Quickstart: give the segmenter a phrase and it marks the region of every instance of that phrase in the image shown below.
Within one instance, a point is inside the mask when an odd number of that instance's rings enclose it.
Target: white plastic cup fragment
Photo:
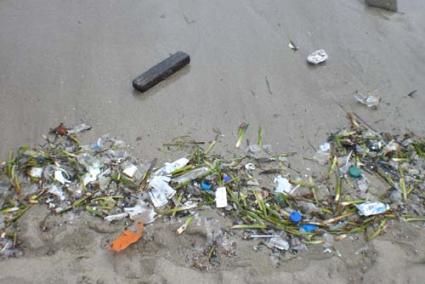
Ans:
[[[360,103],[368,107],[369,108],[375,108],[379,105],[380,101],[380,98],[372,95],[365,96],[358,94],[360,95],[354,95],[354,98]]]

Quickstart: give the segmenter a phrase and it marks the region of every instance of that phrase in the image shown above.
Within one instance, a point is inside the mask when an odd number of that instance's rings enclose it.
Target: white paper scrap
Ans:
[[[215,193],[216,205],[217,208],[222,208],[227,207],[228,203],[227,202],[227,196],[226,187],[218,187]]]

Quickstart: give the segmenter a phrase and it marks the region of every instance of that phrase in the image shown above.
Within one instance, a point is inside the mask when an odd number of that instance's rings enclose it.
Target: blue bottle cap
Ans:
[[[302,220],[302,216],[300,212],[296,211],[292,211],[294,212],[291,212],[289,217],[292,222],[296,224],[298,223]]]
[[[306,233],[311,233],[317,230],[318,228],[319,227],[313,224],[305,224],[300,227],[300,231]]]
[[[230,182],[232,179],[231,177],[225,174],[223,176],[223,182],[226,183]]]
[[[201,189],[205,191],[210,191],[212,189],[212,185],[209,181],[205,180],[203,180],[200,185]]]

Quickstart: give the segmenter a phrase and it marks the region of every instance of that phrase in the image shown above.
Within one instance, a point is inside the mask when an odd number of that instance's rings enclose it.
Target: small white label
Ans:
[[[218,208],[222,208],[227,207],[227,195],[226,188],[224,187],[218,187],[215,194],[216,200],[216,207]]]

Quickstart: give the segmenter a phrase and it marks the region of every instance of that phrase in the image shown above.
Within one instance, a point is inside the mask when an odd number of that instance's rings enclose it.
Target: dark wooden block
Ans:
[[[165,79],[176,72],[181,69],[185,66],[190,63],[190,56],[183,52],[179,51],[169,57],[151,68],[133,80],[132,84],[135,89],[141,92],[144,92]]]
[[[397,2],[397,0],[366,0],[366,3],[370,6],[371,6],[384,9],[395,12],[397,12],[398,7]]]

